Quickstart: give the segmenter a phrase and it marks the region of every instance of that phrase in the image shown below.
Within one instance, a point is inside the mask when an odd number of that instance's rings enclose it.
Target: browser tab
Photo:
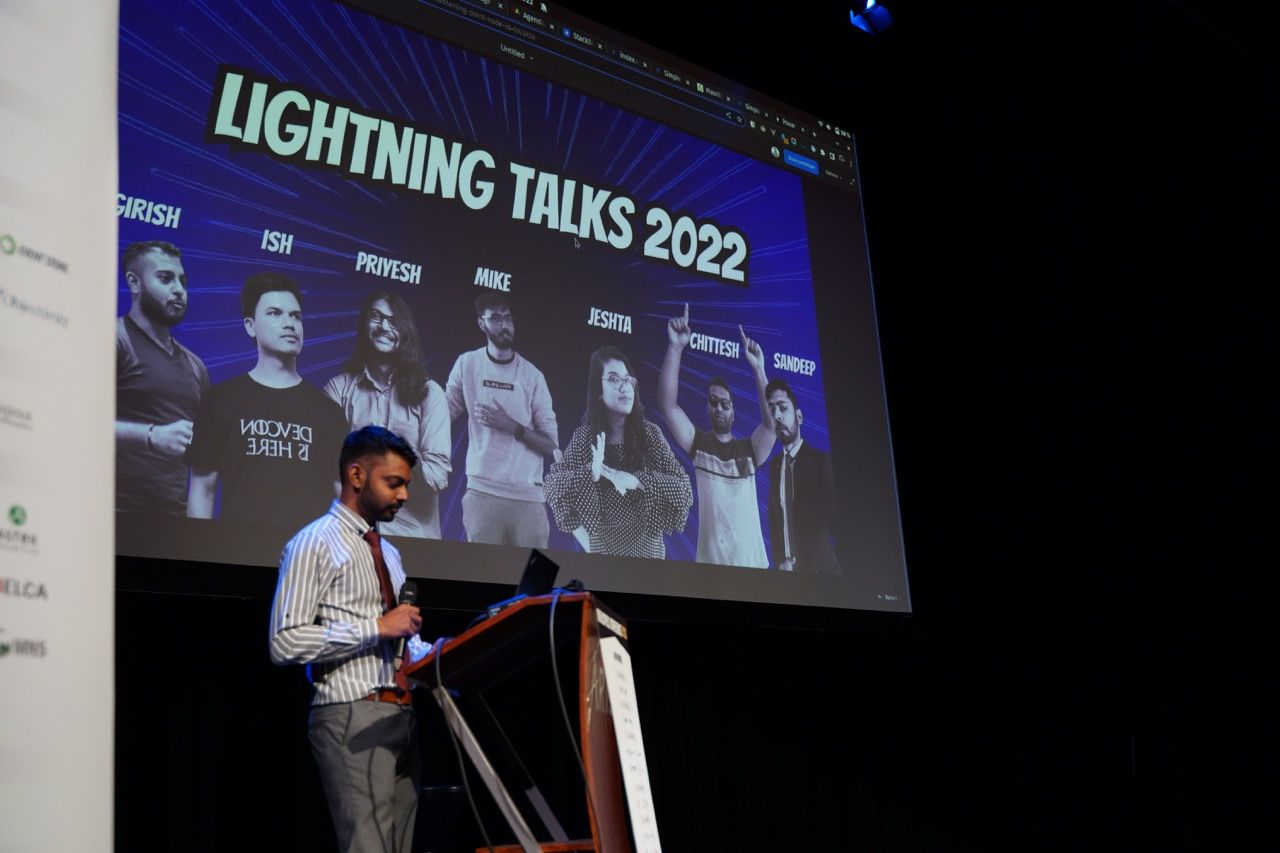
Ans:
[[[638,68],[643,66],[642,65],[640,58],[622,49],[618,49],[616,55],[619,59]]]

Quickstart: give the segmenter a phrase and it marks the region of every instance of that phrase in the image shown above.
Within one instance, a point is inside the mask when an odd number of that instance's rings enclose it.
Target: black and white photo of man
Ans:
[[[187,501],[188,469],[183,458],[192,437],[193,419],[211,380],[202,360],[175,338],[171,331],[183,321],[188,307],[188,280],[179,249],[166,241],[149,241],[130,244],[123,253],[121,265],[131,300],[130,310],[116,320],[117,363],[116,464],[116,510],[184,515]]]
[[[447,381],[446,394],[452,419],[468,413],[467,490],[463,497],[463,523],[469,541],[546,548],[550,532],[543,483],[545,461],[552,458],[559,445],[557,420],[544,374],[514,349],[515,321],[509,301],[500,294],[485,291],[475,300],[476,322],[486,341],[484,347],[460,354]]]
[[[257,362],[249,372],[211,387],[195,420],[192,443],[187,453],[191,476],[187,510],[190,517],[212,518],[221,485],[220,519],[240,522],[276,524],[295,528],[320,514],[337,491],[333,461],[348,429],[341,408],[300,376],[296,364],[304,342],[302,294],[296,282],[280,273],[259,273],[248,277],[241,291],[241,312],[245,331],[257,348]]]
[[[770,492],[769,505],[770,539],[774,565],[781,570],[825,574],[841,574],[831,536],[836,508],[833,470],[830,456],[804,440],[800,434],[804,418],[793,391],[785,380],[778,378],[767,384],[765,397],[782,451],[770,461]]]
[[[684,313],[668,321],[668,345],[659,376],[658,405],[676,442],[693,461],[696,476],[699,526],[696,560],[702,562],[760,568],[768,568],[756,494],[755,475],[775,444],[774,423],[765,404],[766,379],[763,349],[739,327],[743,354],[753,373],[761,408],[761,422],[747,439],[733,436],[734,402],[728,385],[722,378],[711,378],[707,388],[706,407],[711,431],[696,428],[677,400],[682,353],[692,338],[687,302]]]
[[[327,381],[323,392],[342,408],[351,430],[370,425],[382,426],[405,438],[416,450],[421,463],[422,487],[414,501],[383,527],[384,535],[441,539],[438,494],[446,488],[451,470],[451,442],[449,408],[442,388],[427,372],[418,330],[412,312],[404,299],[387,289],[369,293],[358,316],[355,349],[340,373]]]

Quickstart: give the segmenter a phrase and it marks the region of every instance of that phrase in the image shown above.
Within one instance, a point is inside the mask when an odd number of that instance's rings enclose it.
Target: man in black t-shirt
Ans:
[[[218,384],[207,393],[195,420],[193,441],[186,457],[191,469],[187,515],[212,519],[219,485],[221,489],[220,519],[298,527],[322,513],[337,492],[333,463],[346,432],[346,420],[340,408],[316,388],[303,381],[297,371],[297,359],[304,341],[300,289],[289,277],[276,273],[261,273],[248,277],[241,293],[241,309],[246,333],[257,342],[258,362],[248,373]]]
[[[187,309],[187,277],[178,247],[163,241],[133,242],[122,255],[121,266],[132,299],[129,311],[117,319],[116,464],[116,510],[184,515],[188,490],[188,470],[183,458],[192,437],[192,422],[202,398],[209,387],[209,375],[201,359],[175,339],[170,331],[184,319]]]

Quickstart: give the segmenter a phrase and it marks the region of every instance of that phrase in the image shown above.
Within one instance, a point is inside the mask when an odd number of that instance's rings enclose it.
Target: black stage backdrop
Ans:
[[[665,850],[1274,850],[1254,833],[1255,808],[1275,778],[1273,722],[1261,720],[1253,657],[1265,624],[1250,617],[1262,504],[1260,459],[1274,439],[1274,265],[1257,265],[1276,209],[1274,10],[1234,1],[1198,13],[1179,3],[1146,2],[1080,10],[1036,4],[895,4],[896,26],[875,40],[818,20],[819,8],[760,16],[741,4],[697,4],[623,4],[580,11],[856,130],[859,143],[915,616],[815,615],[811,628],[766,607],[716,608],[620,596],[604,599],[628,619],[652,781]],[[273,571],[122,559],[117,593],[117,850],[332,849],[332,835],[305,739],[303,674],[267,663],[266,625]],[[551,714],[530,698],[526,727],[549,732],[544,786],[553,802],[574,798],[572,764]],[[497,590],[427,588],[455,605],[426,608],[427,633],[456,633]],[[427,712],[428,781],[457,782],[451,749]],[[471,818],[462,813],[440,851],[479,843]],[[444,820],[457,804],[442,796],[430,809]]]

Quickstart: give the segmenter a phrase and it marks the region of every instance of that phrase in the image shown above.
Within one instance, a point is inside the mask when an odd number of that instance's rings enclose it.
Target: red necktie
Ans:
[[[384,559],[380,540],[380,536],[376,530],[371,528],[363,536],[370,546],[378,577],[384,604],[384,614],[397,606],[395,594],[387,567]],[[403,673],[403,663],[408,659],[409,649],[406,643],[404,660],[398,663],[395,672],[395,684],[407,693],[410,689],[407,678]]]

